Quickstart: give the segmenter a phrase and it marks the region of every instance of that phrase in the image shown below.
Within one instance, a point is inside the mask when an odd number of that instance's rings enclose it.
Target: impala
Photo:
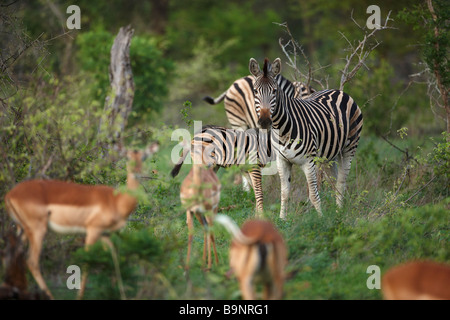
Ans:
[[[213,214],[217,213],[220,196],[221,184],[215,172],[212,167],[207,168],[200,164],[194,162],[193,166],[181,185],[180,193],[180,197],[182,204],[186,209],[188,230],[188,247],[186,263],[186,269],[189,269],[189,264],[193,237],[194,221],[194,215],[204,228],[204,237],[203,262],[206,258],[206,249],[208,252],[208,269],[212,267],[211,256],[211,242],[213,247],[216,264],[218,264],[217,254],[214,237],[207,228],[213,224]]]
[[[255,288],[257,282],[262,283],[264,288],[263,295],[263,299],[281,299],[283,295],[283,288],[285,277],[285,267],[287,263],[287,249],[282,237],[273,225],[267,221],[256,219],[248,220],[240,229],[232,219],[224,215],[217,215],[215,221],[221,224],[232,234],[233,238],[229,253],[230,261],[230,266],[238,279],[242,295],[245,300],[252,300],[256,299]]]
[[[388,300],[450,300],[450,265],[446,264],[429,261],[414,261],[402,265],[391,268],[383,277],[382,282],[382,290],[384,298]]]
[[[56,180],[36,180],[25,181],[15,186],[5,197],[5,201],[7,212],[23,231],[29,242],[27,265],[39,286],[49,297],[54,299],[44,280],[40,270],[39,261],[43,240],[48,227],[58,233],[85,233],[85,248],[93,244],[101,237],[103,233],[118,230],[125,225],[128,217],[134,210],[137,204],[136,198],[128,192],[118,192],[110,186],[96,185],[86,185]],[[157,151],[159,147],[158,143],[153,143],[144,151],[127,151],[127,189],[131,191],[136,190],[139,186],[138,176],[140,175],[143,160]],[[84,273],[79,298],[83,296],[86,280],[86,275]]]

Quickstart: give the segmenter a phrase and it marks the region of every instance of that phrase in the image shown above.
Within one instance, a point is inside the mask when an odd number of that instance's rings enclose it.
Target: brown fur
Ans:
[[[186,270],[189,266],[194,227],[193,216],[195,216],[204,228],[204,241],[203,260],[206,261],[206,249],[208,253],[208,269],[212,267],[211,256],[211,242],[213,247],[216,264],[218,264],[218,260],[214,237],[207,229],[207,225],[211,226],[213,222],[213,215],[217,213],[220,196],[221,184],[215,172],[212,167],[206,168],[199,164],[194,164],[181,185],[180,194],[181,201],[186,210],[188,230],[188,249],[186,263]],[[212,213],[209,215],[204,215],[208,212]]]
[[[5,197],[5,201],[7,212],[19,225],[23,230],[29,242],[29,249],[27,263],[28,267],[39,286],[49,297],[53,297],[44,280],[40,270],[39,261],[42,244],[48,225],[55,227],[55,231],[63,233],[70,232],[86,232],[85,242],[86,248],[96,242],[101,236],[104,231],[114,231],[124,226],[128,217],[137,205],[136,199],[128,193],[118,193],[110,186],[90,186],[55,180],[29,180],[16,185]],[[154,143],[148,150],[127,152],[129,163],[128,169],[127,184],[128,189],[133,190],[137,188],[139,183],[134,174],[140,174],[142,158],[149,153],[157,152],[157,147]],[[83,296],[86,279],[86,272],[82,281],[82,287],[79,293],[79,297]]]
[[[427,261],[415,261],[392,268],[383,276],[381,288],[385,299],[390,300],[450,300],[450,265]]]
[[[230,265],[239,281],[242,295],[245,300],[252,300],[256,299],[255,286],[260,282],[263,286],[263,299],[278,300],[283,298],[283,289],[285,278],[285,269],[287,262],[287,249],[282,237],[274,226],[270,222],[257,219],[247,221],[242,227],[241,231],[244,237],[240,237],[234,236],[230,249]]]

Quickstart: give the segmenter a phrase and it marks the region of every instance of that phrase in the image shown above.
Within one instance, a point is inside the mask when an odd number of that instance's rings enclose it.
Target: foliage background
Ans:
[[[327,78],[330,88],[338,87],[348,44],[343,35],[352,41],[363,38],[364,32],[355,23],[363,27],[368,16],[365,9],[374,2],[357,0],[281,1],[254,0],[246,1],[179,0],[123,1],[20,1],[1,0],[0,5],[0,89],[0,194],[2,198],[13,185],[25,179],[41,177],[62,179],[91,184],[123,185],[125,181],[125,162],[114,155],[107,159],[101,158],[102,133],[97,131],[109,85],[108,72],[110,47],[120,27],[131,24],[135,30],[130,50],[136,93],[125,136],[128,146],[142,146],[153,140],[160,140],[163,149],[146,165],[150,178],[144,182],[148,200],[142,202],[125,229],[112,238],[119,251],[127,296],[139,299],[238,299],[239,293],[235,279],[226,278],[229,237],[220,227],[215,230],[222,263],[210,273],[200,271],[202,234],[197,226],[195,246],[198,252],[189,279],[182,273],[187,239],[185,215],[179,201],[179,184],[190,168],[185,166],[177,179],[169,178],[171,150],[177,142],[170,140],[172,130],[178,128],[191,129],[189,120],[202,120],[204,124],[228,125],[222,103],[212,107],[201,100],[206,95],[217,96],[227,89],[235,79],[248,75],[248,58],[285,58],[277,40],[289,38],[278,23],[287,22],[292,33],[303,47],[318,77]],[[359,103],[364,115],[363,136],[350,174],[347,202],[342,210],[336,210],[331,189],[325,180],[322,194],[325,218],[319,219],[307,200],[303,173],[295,169],[288,221],[279,221],[279,180],[277,176],[264,177],[266,217],[277,225],[288,243],[290,280],[286,284],[286,299],[379,299],[382,294],[365,286],[367,265],[378,264],[383,269],[410,259],[426,258],[448,262],[449,198],[449,148],[442,111],[434,105],[429,94],[433,76],[428,67],[429,24],[425,1],[378,1],[383,23],[390,10],[393,28],[376,34],[380,44],[354,79],[343,88]],[[71,253],[82,246],[82,237],[56,235],[48,233],[42,257],[43,274],[58,299],[71,299],[75,294],[64,288],[65,266],[88,262],[94,271],[87,296],[96,299],[113,299],[119,296],[110,256],[99,246],[88,255],[83,252]],[[220,208],[240,224],[253,214],[254,197],[232,183],[235,169],[219,171],[224,188]],[[81,7],[81,30],[67,30],[65,9],[73,3]],[[439,58],[441,68],[448,71],[448,45],[443,41]],[[11,224],[1,202],[0,233]],[[436,7],[447,17],[449,8],[436,0]],[[293,70],[283,63],[283,74],[292,80]],[[30,276],[30,287],[36,286]]]

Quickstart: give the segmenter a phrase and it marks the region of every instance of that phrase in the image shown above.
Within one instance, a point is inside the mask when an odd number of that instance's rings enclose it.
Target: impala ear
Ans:
[[[151,156],[155,153],[159,151],[159,148],[160,146],[159,142],[154,142],[146,148],[145,152],[147,156]]]
[[[271,71],[273,75],[274,76],[275,76],[281,73],[281,60],[280,58],[276,58],[273,62]]]
[[[257,61],[253,58],[250,58],[249,65],[249,70],[251,74],[255,77],[257,77],[261,74],[261,70],[259,66]]]

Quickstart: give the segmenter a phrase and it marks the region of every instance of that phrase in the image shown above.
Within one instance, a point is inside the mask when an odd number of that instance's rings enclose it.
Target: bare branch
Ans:
[[[364,66],[368,71],[369,69],[365,63],[371,52],[375,50],[381,43],[375,39],[375,43],[371,45],[368,45],[369,41],[373,38],[378,31],[382,30],[391,29],[395,28],[388,26],[388,22],[392,20],[390,17],[391,11],[389,11],[384,25],[378,28],[374,28],[369,34],[365,34],[362,40],[359,41],[357,46],[354,46],[350,40],[341,32],[339,32],[344,40],[348,43],[349,47],[347,50],[351,53],[345,57],[346,63],[342,71],[339,90],[343,90],[345,84],[352,80],[360,68]],[[354,22],[360,29],[364,30],[355,20],[353,17],[353,12],[352,10],[351,18]],[[356,63],[351,69],[351,64],[356,62]]]
[[[14,0],[14,1],[8,4],[0,4],[0,7],[8,7],[16,3],[17,1],[18,3],[18,0]]]
[[[287,63],[294,71],[294,77],[296,80],[304,83],[309,95],[310,93],[310,84],[313,82],[317,83],[321,85],[322,89],[325,89],[322,81],[314,78],[314,72],[322,69],[326,67],[321,67],[315,70],[313,70],[312,66],[303,48],[294,38],[286,22],[282,23],[274,23],[284,28],[289,38],[285,45],[282,38],[279,39],[279,44],[283,52],[287,58],[289,62]],[[297,65],[297,60],[298,52],[302,57],[305,62],[307,70],[307,74],[301,71]],[[287,48],[291,48],[292,52],[288,52]]]

